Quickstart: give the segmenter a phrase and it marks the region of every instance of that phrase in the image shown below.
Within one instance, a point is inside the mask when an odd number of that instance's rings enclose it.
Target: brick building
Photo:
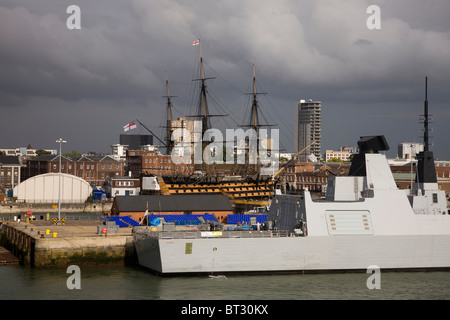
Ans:
[[[128,150],[126,158],[126,170],[131,173],[131,177],[138,177],[142,174],[150,174],[158,176],[167,176],[175,174],[188,176],[194,173],[194,163],[192,158],[189,164],[174,164],[172,161],[171,155],[163,155],[156,151]]]
[[[120,176],[124,176],[124,163],[116,160],[107,155],[90,155],[88,156],[62,156],[61,161],[61,172],[77,176],[83,179],[93,186],[97,186],[101,187],[108,177]],[[59,156],[49,155],[45,155],[31,160],[27,160],[26,165],[22,170],[23,180],[36,175],[54,172],[59,172]]]
[[[334,163],[324,164],[316,164],[309,162],[299,162],[298,160],[288,164],[280,177],[280,185],[283,191],[287,191],[289,193],[299,193],[306,189],[312,192],[321,193],[325,192],[327,183],[328,176],[346,175],[348,173],[349,165],[347,164]]]
[[[400,166],[391,165],[391,170],[393,174],[396,184],[399,189],[411,189],[411,180],[412,182],[412,188],[414,188],[414,184],[416,177],[416,164],[414,161],[411,169],[411,164]],[[445,191],[446,195],[450,195],[450,161],[435,161],[435,168],[438,186],[439,189]]]
[[[0,156],[0,193],[6,193],[7,190],[11,190],[15,186],[21,182],[21,164],[20,160],[18,156]]]
[[[141,182],[140,178],[134,178],[127,176],[115,176],[111,178],[111,184],[109,192],[112,198],[116,196],[135,196],[140,194],[141,188]]]
[[[311,163],[297,161],[288,165],[280,176],[280,185],[283,191],[288,190],[289,193],[298,193],[307,188],[313,192],[325,192],[327,183],[328,176],[346,176],[350,167],[350,163],[333,163],[319,164],[315,165]],[[411,169],[411,164],[399,165],[391,164],[390,168],[397,186],[400,189],[411,189],[411,180],[413,189],[414,187],[416,169],[415,161]],[[450,195],[450,161],[435,161],[435,167],[437,179],[439,189],[444,190],[447,195]]]

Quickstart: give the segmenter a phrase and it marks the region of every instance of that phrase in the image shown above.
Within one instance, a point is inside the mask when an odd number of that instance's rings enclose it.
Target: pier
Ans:
[[[35,220],[30,222],[4,221],[1,225],[1,242],[5,248],[0,247],[0,258],[2,251],[8,259],[4,261],[19,262],[26,266],[37,268],[59,267],[64,268],[73,264],[80,266],[123,265],[134,263],[135,253],[132,232],[132,228],[121,228],[115,233],[105,233],[106,228],[102,228],[102,221],[88,220],[66,220],[64,225],[54,225],[52,221]]]

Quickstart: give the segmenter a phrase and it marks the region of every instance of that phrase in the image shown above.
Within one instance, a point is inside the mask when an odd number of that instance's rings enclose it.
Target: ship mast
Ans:
[[[415,182],[415,188],[419,193],[419,191],[424,195],[425,189],[425,183],[437,183],[434,160],[433,152],[429,150],[429,118],[428,108],[427,87],[427,77],[425,77],[425,90],[424,113],[424,117],[423,121],[424,125],[424,151],[417,154],[418,163],[417,168],[417,172]]]
[[[257,94],[256,87],[255,65],[253,63],[253,98],[251,112],[250,121],[250,125],[253,125],[253,127],[258,134],[259,127],[258,110]]]
[[[424,111],[424,151],[429,151],[429,138],[428,134],[429,130],[428,126],[429,124],[428,105],[427,92],[427,77],[425,77],[425,92]]]
[[[169,85],[167,73],[167,70],[165,73],[166,82],[167,98],[167,110],[166,108],[167,113],[166,138],[165,136],[166,144],[166,154],[170,154],[174,146],[174,141],[172,141],[171,136],[172,136],[173,128],[172,106]]]
[[[257,150],[259,150],[259,143],[260,145],[259,136],[259,128],[263,126],[272,126],[274,125],[266,124],[260,124],[259,117],[259,107],[257,97],[257,95],[263,94],[267,93],[263,93],[257,92],[256,83],[256,79],[255,64],[253,64],[253,77],[252,81],[253,87],[253,92],[251,93],[246,93],[248,94],[252,94],[253,96],[250,115],[248,124],[244,125],[241,125],[241,127],[246,127],[254,129],[255,132],[257,137]],[[257,169],[257,161],[255,161],[255,174],[258,170]],[[269,147],[268,144],[267,147]]]
[[[198,107],[197,114],[193,117],[200,117],[202,120],[202,137],[206,130],[211,129],[211,124],[210,119],[211,115],[209,113],[207,100],[206,93],[206,80],[213,79],[213,78],[205,78],[204,64],[203,60],[201,43],[199,39],[198,42],[200,56],[201,78],[199,79],[194,79],[194,81],[201,81],[200,88],[200,99]]]
[[[209,112],[207,97],[207,90],[206,81],[210,79],[214,79],[216,77],[206,77],[205,74],[204,63],[202,53],[202,49],[200,40],[198,40],[193,43],[199,46],[200,60],[200,64],[201,78],[192,80],[195,81],[200,81],[200,99],[197,109],[197,114],[189,117],[200,118],[202,122],[202,128],[201,132],[202,136],[202,154],[209,141],[209,137],[205,137],[205,132],[209,129],[211,129],[211,124],[210,117],[227,116],[222,114],[212,115]],[[204,166],[206,161],[203,161],[202,168],[208,175],[209,171],[209,165]]]
[[[167,98],[167,109],[170,122],[171,121],[173,120],[172,117],[172,106],[170,98],[170,93],[168,81],[167,72],[165,72],[166,80]]]

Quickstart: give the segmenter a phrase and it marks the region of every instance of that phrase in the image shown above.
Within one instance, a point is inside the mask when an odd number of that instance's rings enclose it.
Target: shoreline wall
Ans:
[[[32,214],[43,213],[58,213],[58,206],[52,203],[12,203],[8,204],[0,204],[0,214],[25,214],[30,210]],[[98,213],[111,212],[112,202],[107,202],[103,203],[99,202],[90,202],[88,203],[61,203],[61,211],[71,213],[77,213],[81,212],[90,213]]]
[[[0,244],[10,251],[19,259],[21,264],[28,267],[35,268],[66,268],[70,265],[74,264],[80,266],[104,266],[108,265],[115,266],[130,265],[135,263],[136,259],[133,235],[83,236],[66,238],[64,237],[52,238],[51,236],[40,238],[33,235],[31,228],[21,230],[8,224],[2,224],[0,230]]]

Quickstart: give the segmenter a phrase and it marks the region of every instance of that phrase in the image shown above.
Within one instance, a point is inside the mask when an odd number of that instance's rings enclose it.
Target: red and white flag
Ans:
[[[125,132],[129,130],[135,129],[137,127],[136,125],[136,121],[134,121],[128,124],[123,127],[124,131]]]
[[[200,40],[197,40],[193,42],[192,45],[195,46],[200,44]]]

